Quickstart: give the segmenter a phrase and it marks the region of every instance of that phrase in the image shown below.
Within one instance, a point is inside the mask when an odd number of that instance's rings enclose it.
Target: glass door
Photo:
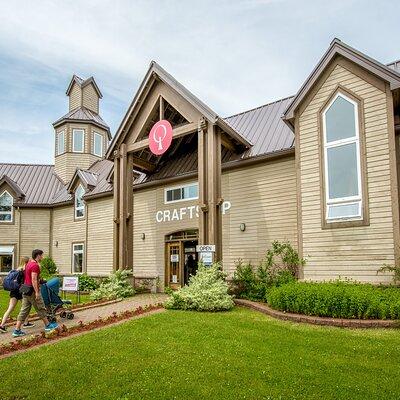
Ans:
[[[168,286],[174,289],[180,288],[182,285],[182,242],[174,242],[170,243],[167,243],[167,258],[166,263],[167,269],[166,273],[167,281]]]

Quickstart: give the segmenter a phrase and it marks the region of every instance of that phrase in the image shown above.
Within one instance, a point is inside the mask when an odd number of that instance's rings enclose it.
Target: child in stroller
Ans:
[[[61,299],[59,295],[60,284],[58,278],[51,278],[48,282],[41,284],[41,294],[46,307],[47,313],[47,317],[50,322],[56,322],[56,314],[61,308],[60,317],[62,318],[73,319],[74,315],[70,309],[72,302],[69,300],[65,300]]]

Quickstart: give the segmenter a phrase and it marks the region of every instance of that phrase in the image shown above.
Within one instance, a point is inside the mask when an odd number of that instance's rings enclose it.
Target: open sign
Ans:
[[[161,155],[167,151],[170,146],[172,142],[172,127],[170,123],[166,120],[161,120],[154,124],[150,132],[149,137],[149,147],[152,153],[156,155]]]

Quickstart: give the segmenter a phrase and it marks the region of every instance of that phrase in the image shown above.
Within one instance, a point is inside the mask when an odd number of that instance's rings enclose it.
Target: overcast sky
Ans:
[[[382,62],[388,63],[400,58],[399,33],[400,1],[286,1],[282,0],[180,1],[77,1],[18,1],[0,0],[0,162],[53,163],[53,134],[52,123],[68,111],[65,91],[73,74],[83,77],[94,76],[103,94],[100,113],[114,134],[152,59],[156,61],[222,117],[252,108],[295,93],[313,68],[333,38],[337,37]]]

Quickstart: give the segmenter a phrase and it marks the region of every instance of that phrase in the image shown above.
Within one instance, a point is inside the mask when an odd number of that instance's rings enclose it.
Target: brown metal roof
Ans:
[[[0,177],[5,176],[12,180],[20,189],[25,195],[24,199],[20,201],[20,205],[45,205],[50,203],[52,198],[63,186],[62,182],[59,179],[54,172],[54,165],[40,165],[18,164],[8,164],[0,163]]]
[[[106,123],[100,116],[100,115],[84,107],[80,107],[71,111],[53,123],[53,126],[56,127],[62,123],[67,121],[76,122],[91,122],[105,129],[109,132],[109,127]],[[109,134],[109,139],[111,139],[110,132]]]

